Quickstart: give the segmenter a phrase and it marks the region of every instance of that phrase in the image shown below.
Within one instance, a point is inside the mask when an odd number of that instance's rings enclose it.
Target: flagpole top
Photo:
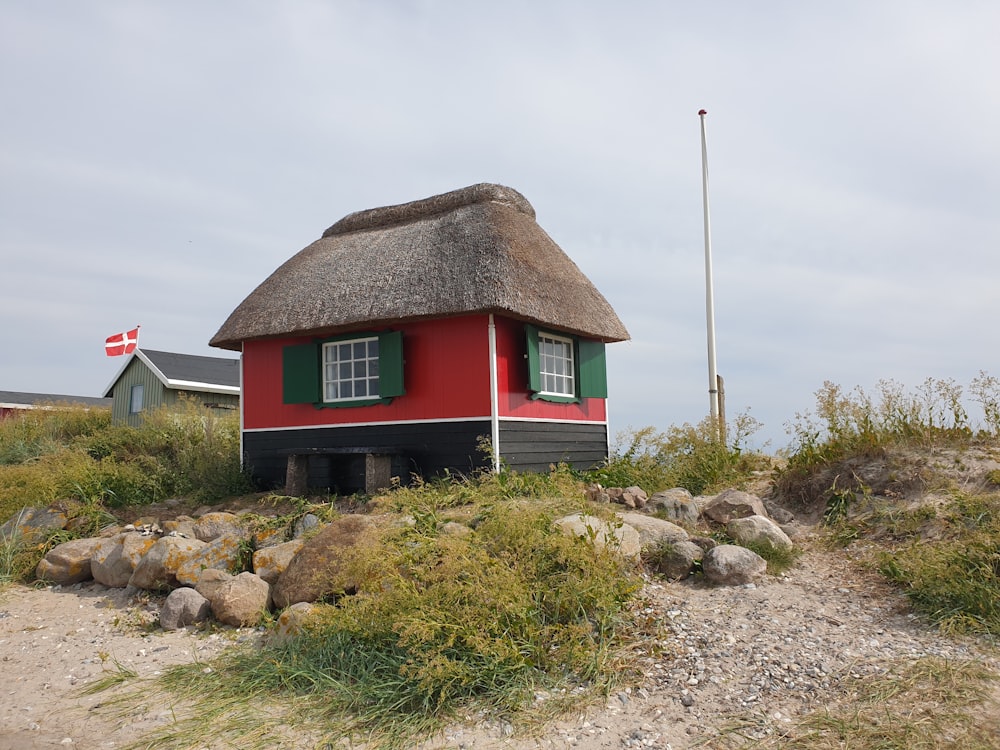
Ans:
[[[700,109],[698,113],[699,116],[705,116],[707,113],[708,112],[704,109]]]

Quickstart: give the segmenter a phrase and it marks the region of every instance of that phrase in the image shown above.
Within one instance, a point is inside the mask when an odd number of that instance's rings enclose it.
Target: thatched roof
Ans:
[[[211,346],[239,350],[242,341],[288,335],[325,335],[412,320],[491,312],[608,342],[629,339],[629,334],[604,297],[535,221],[534,209],[519,192],[501,185],[479,184],[415,202],[352,213],[326,230],[321,238],[285,262],[237,307],[210,342]]]

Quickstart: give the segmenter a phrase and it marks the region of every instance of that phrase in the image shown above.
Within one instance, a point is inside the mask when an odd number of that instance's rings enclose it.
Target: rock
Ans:
[[[749,584],[763,577],[766,572],[766,561],[755,553],[748,549],[734,545],[718,545],[705,553],[702,563],[702,568],[706,579],[715,584],[720,585],[732,586]]]
[[[196,538],[195,520],[189,516],[179,516],[172,520],[166,520],[162,522],[162,528],[165,535],[173,535],[182,536],[188,538]]]
[[[702,509],[702,514],[713,521],[722,524],[728,524],[730,520],[755,515],[766,516],[766,511],[762,501],[758,497],[745,492],[733,489],[727,489],[709,501]]]
[[[303,539],[295,539],[288,542],[265,547],[254,552],[252,560],[254,572],[264,580],[273,585],[287,568],[292,560],[305,544]]]
[[[685,578],[693,572],[698,562],[702,560],[704,555],[702,548],[690,541],[682,540],[671,543],[667,543],[647,552],[650,568],[665,578],[676,580]]]
[[[674,488],[654,493],[647,503],[647,510],[657,514],[665,516],[667,520],[692,524],[697,523],[699,516],[699,509],[690,492],[683,488]]]
[[[211,611],[219,622],[230,626],[241,627],[256,625],[270,608],[271,602],[271,585],[253,573],[244,572],[222,583],[215,592],[211,600]]]
[[[622,501],[628,508],[641,509],[647,504],[648,498],[647,493],[641,488],[637,486],[631,486],[624,489],[622,493]]]
[[[563,532],[590,539],[597,549],[608,549],[617,553],[627,559],[638,560],[641,549],[639,534],[633,527],[623,523],[613,525],[594,516],[577,513],[556,520],[553,524]]]
[[[727,526],[727,532],[733,539],[741,544],[761,544],[770,543],[775,549],[791,550],[794,545],[790,538],[771,520],[763,516],[756,515],[743,518],[732,519]]]
[[[280,646],[297,637],[302,633],[307,623],[317,609],[317,605],[305,602],[299,602],[283,610],[279,616],[275,627],[268,641],[271,646]]]
[[[206,569],[215,569],[227,571],[235,571],[239,564],[241,538],[230,534],[226,534],[216,538],[183,558],[177,567],[175,574],[177,580],[181,585],[193,586],[198,582],[201,572]]]
[[[185,626],[206,621],[211,613],[210,601],[193,588],[183,587],[174,590],[165,599],[160,612],[160,626],[166,630],[176,630]]]
[[[242,536],[245,532],[244,524],[240,517],[232,513],[224,512],[209,512],[197,519],[194,524],[194,534],[196,538],[204,542],[209,542],[226,535]]]
[[[585,490],[585,496],[588,501],[596,503],[606,504],[610,502],[610,497],[608,494],[600,484],[591,484]]]
[[[623,522],[638,531],[641,546],[646,547],[653,544],[674,542],[687,540],[689,535],[684,529],[668,521],[641,513],[629,513],[617,514]]]
[[[253,533],[252,540],[254,549],[259,550],[263,548],[275,546],[283,543],[288,540],[285,534],[287,529],[272,527],[270,528],[261,529]]]
[[[180,537],[162,537],[156,541],[136,566],[128,584],[140,589],[156,591],[176,588],[179,584],[175,574],[180,566],[195,552],[205,546],[205,542],[194,539],[187,539]]]
[[[234,576],[226,571],[210,568],[202,571],[194,588],[204,597],[210,601],[214,598],[217,592],[223,585],[234,577]]]
[[[46,554],[36,567],[35,575],[37,579],[64,585],[81,582],[92,578],[91,559],[94,549],[102,541],[98,538],[88,538],[68,541],[55,547]]]
[[[65,513],[55,508],[25,507],[9,518],[0,528],[0,542],[17,538],[22,538],[28,541],[44,536],[48,531],[64,529],[67,523],[67,517]]]
[[[438,532],[442,535],[449,536],[466,537],[473,533],[473,530],[465,524],[454,521],[448,521],[442,525]]]
[[[141,535],[134,532],[125,532],[106,539],[101,539],[92,552],[91,561],[91,571],[95,580],[106,586],[114,588],[126,588],[137,564],[156,542],[154,537]]]
[[[767,516],[781,526],[795,522],[795,518],[794,514],[782,507],[770,501],[765,500],[764,504],[767,512]]]
[[[350,514],[339,517],[306,542],[303,547],[276,581],[272,595],[276,607],[283,608],[298,602],[311,602],[357,589],[357,582],[349,577],[343,565],[345,553],[376,529],[376,522],[372,516]]]
[[[318,517],[311,513],[307,513],[295,522],[293,529],[293,538],[300,538],[306,535],[320,525],[320,521]]]

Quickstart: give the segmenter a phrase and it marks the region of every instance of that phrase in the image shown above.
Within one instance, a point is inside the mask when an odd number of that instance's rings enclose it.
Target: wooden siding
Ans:
[[[403,373],[405,394],[386,404],[336,408],[318,408],[311,404],[283,404],[282,354],[285,347],[299,344],[309,339],[289,338],[245,342],[243,373],[244,425],[247,430],[436,419],[488,418],[490,414],[488,316],[475,315],[439,320],[412,322],[396,327],[403,333]],[[562,404],[532,399],[528,381],[523,323],[496,316],[500,402],[500,416],[533,419],[606,422],[605,399],[589,398],[577,403]]]
[[[496,327],[498,358],[498,383],[500,395],[500,416],[533,419],[605,422],[607,418],[606,401],[601,398],[586,398],[577,403],[555,403],[531,398],[532,394],[528,386],[528,366],[526,354],[526,340],[524,323],[506,318],[496,317]]]
[[[283,404],[282,354],[284,347],[308,341],[303,338],[271,339],[245,342],[243,371],[244,429],[278,428],[433,419],[488,417],[490,413],[488,317],[480,315],[431,321],[410,322],[395,328],[403,333],[403,384],[405,393],[388,404],[334,408],[318,408],[311,404]]]
[[[129,414],[130,396],[132,386],[141,384],[143,388],[143,411],[155,409],[164,404],[165,389],[162,383],[154,374],[138,357],[134,357],[116,382],[113,390],[112,421],[117,424],[123,423],[137,428],[141,422],[142,412],[135,414]]]
[[[252,431],[244,433],[244,459],[253,476],[263,487],[274,488],[284,485],[288,452],[296,449],[350,447],[392,448],[399,452],[393,459],[392,474],[406,484],[414,474],[428,478],[447,472],[464,475],[489,466],[491,459],[480,450],[481,440],[491,434],[490,421],[485,419],[449,422],[346,426],[324,428]],[[608,457],[607,425],[541,422],[507,421],[500,424],[501,455],[507,468],[519,471],[547,471],[551,464],[566,462],[580,469],[592,468]],[[348,494],[364,487],[364,456],[332,456],[316,455],[309,458],[309,487]]]
[[[603,424],[515,421],[500,421],[500,451],[503,462],[509,468],[521,471],[546,472],[552,464],[565,463],[582,470],[595,467],[607,458],[609,449],[607,425]]]
[[[221,413],[238,410],[240,399],[238,394],[205,393],[197,391],[166,388],[149,367],[136,356],[127,367],[113,387],[112,404],[112,419],[115,424],[123,423],[135,427],[140,425],[143,413],[165,406],[176,406],[184,397],[193,398],[207,405],[211,405]],[[143,410],[136,414],[130,414],[129,409],[132,385],[143,385]]]

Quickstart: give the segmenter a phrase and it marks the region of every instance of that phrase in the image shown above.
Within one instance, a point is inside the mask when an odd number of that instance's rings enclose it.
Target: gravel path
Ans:
[[[992,659],[977,644],[942,637],[908,613],[905,601],[841,551],[809,550],[786,575],[743,588],[710,588],[698,583],[649,582],[641,615],[664,634],[640,657],[646,677],[642,685],[614,696],[603,707],[553,723],[537,737],[511,736],[508,726],[455,727],[426,748],[511,748],[574,747],[582,750],[646,748],[679,750],[710,742],[718,727],[738,717],[746,722],[745,731],[761,736],[832,700],[846,675],[877,675],[902,660],[932,655],[961,659]],[[139,706],[124,720],[100,708],[116,691],[83,697],[79,689],[120,666],[150,678],[171,664],[209,660],[234,642],[259,638],[257,631],[167,632],[146,627],[156,619],[156,599],[130,600],[124,591],[86,583],[66,590],[13,587],[0,593],[0,661],[5,679],[0,689],[0,750],[61,747],[85,750],[121,748],[174,719],[170,705]]]

